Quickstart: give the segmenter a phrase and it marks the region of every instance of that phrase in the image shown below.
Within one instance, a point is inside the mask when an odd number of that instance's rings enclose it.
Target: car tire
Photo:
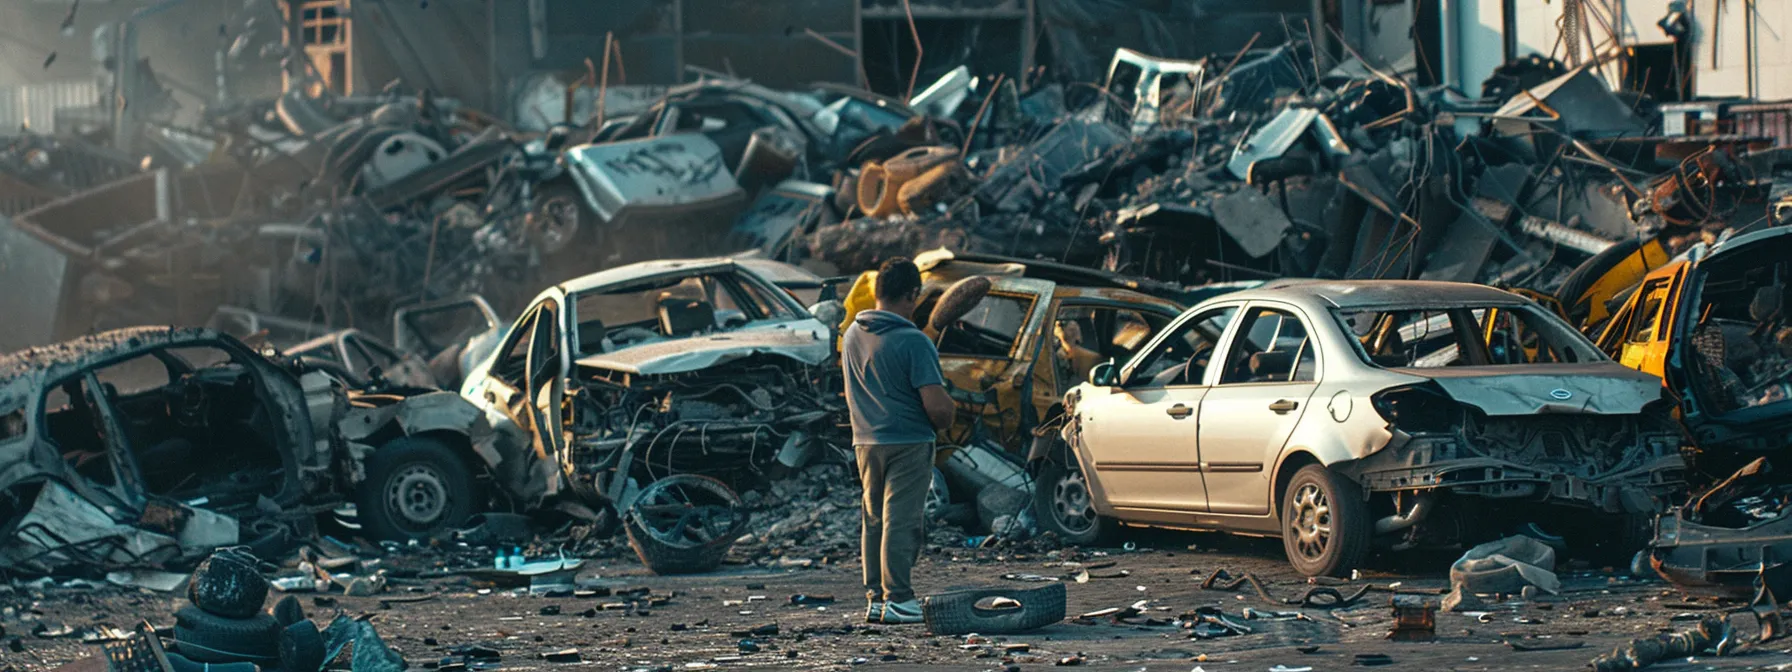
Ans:
[[[320,631],[315,624],[307,620],[302,620],[282,628],[279,637],[279,659],[281,672],[318,672],[323,666],[327,652],[326,643]]]
[[[1373,526],[1360,486],[1318,464],[1310,464],[1297,471],[1287,484],[1280,512],[1281,534],[1287,557],[1296,570],[1307,576],[1346,576],[1367,558]]]
[[[679,474],[655,481],[642,490],[629,510],[623,516],[627,538],[643,564],[657,575],[706,574],[720,566],[737,538],[745,533],[751,519],[738,495],[718,479],[690,474]]]
[[[936,635],[956,635],[972,633],[995,634],[1016,634],[1038,629],[1063,621],[1066,613],[1066,589],[1063,583],[1053,583],[1030,589],[998,588],[957,591],[928,596],[922,603],[923,617],[930,633]],[[986,609],[977,605],[988,598],[1010,598],[1019,604],[1016,608]]]
[[[269,591],[269,583],[260,573],[257,560],[244,553],[228,550],[215,553],[197,566],[188,583],[188,598],[195,607],[217,616],[233,619],[251,618],[262,610]]]
[[[1097,543],[1108,537],[1115,526],[1113,521],[1097,514],[1093,508],[1092,491],[1073,455],[1063,454],[1057,459],[1047,459],[1041,465],[1035,477],[1033,490],[1035,518],[1040,530],[1056,534],[1064,543],[1075,545],[1088,545]]]
[[[400,541],[437,537],[462,523],[481,508],[479,488],[471,470],[458,453],[440,441],[425,437],[401,437],[390,442],[375,451],[365,464],[366,477],[357,492],[357,513],[364,531],[374,539]]]
[[[600,230],[586,204],[583,193],[576,185],[564,180],[543,185],[530,205],[531,225],[529,231],[544,259],[566,253],[578,253],[578,244],[581,235],[599,236]],[[598,249],[603,241],[594,239],[592,248],[583,251],[587,254]]]
[[[195,662],[210,663],[254,662],[271,664],[278,659],[280,626],[272,614],[260,613],[245,619],[225,618],[191,605],[176,611],[173,633],[176,648],[181,655]]]

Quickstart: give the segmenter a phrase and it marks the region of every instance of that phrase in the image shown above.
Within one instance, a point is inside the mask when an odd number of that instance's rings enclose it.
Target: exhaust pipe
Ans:
[[[1403,514],[1399,513],[1379,519],[1374,526],[1374,533],[1380,535],[1398,531],[1412,527],[1426,518],[1433,507],[1435,497],[1435,493],[1420,493],[1415,495],[1416,500],[1408,511]]]

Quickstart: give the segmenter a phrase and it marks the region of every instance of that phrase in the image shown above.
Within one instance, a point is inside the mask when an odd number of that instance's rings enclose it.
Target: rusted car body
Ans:
[[[1656,381],[1610,361],[1560,318],[1517,295],[1471,284],[1407,281],[1281,281],[1204,302],[1177,319],[1125,365],[1100,367],[1066,398],[1065,449],[1038,475],[1041,524],[1073,538],[1093,537],[1106,517],[1136,524],[1281,536],[1296,569],[1314,575],[1349,571],[1374,542],[1405,549],[1489,525],[1464,525],[1464,512],[1518,511],[1529,505],[1570,506],[1610,515],[1606,532],[1659,510],[1665,497],[1684,485],[1681,441]]]
[[[1012,451],[1027,451],[1034,429],[1056,417],[1062,395],[1087,377],[1090,370],[1102,361],[1125,361],[1181,311],[1179,303],[1119,286],[1118,276],[1092,271],[1054,275],[1045,264],[991,257],[960,258],[942,249],[921,254],[915,259],[922,272],[924,298],[916,322],[936,338],[944,374],[961,409],[959,421],[942,435],[946,442],[964,446],[977,432]],[[925,323],[939,294],[955,282],[971,276],[989,276],[994,283],[991,292],[954,327],[937,334]],[[847,294],[845,328],[860,311],[874,307],[873,287],[876,272],[862,273]]]
[[[353,394],[324,372],[296,370],[254,352],[233,337],[207,329],[139,328],[108,332],[0,357],[0,531],[0,567],[39,574],[77,563],[100,567],[145,566],[193,559],[219,545],[276,544],[310,530],[312,516],[354,502],[364,529],[380,538],[422,537],[441,532],[486,505],[476,497],[500,466],[527,458],[498,451],[478,410],[446,391],[403,396]],[[531,494],[526,483],[500,480],[519,502]]]

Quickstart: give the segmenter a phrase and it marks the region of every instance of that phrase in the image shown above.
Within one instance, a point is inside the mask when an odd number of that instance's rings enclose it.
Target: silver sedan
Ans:
[[[1091,543],[1118,523],[1281,537],[1293,567],[1311,576],[1349,574],[1376,545],[1395,548],[1464,543],[1522,517],[1533,522],[1564,505],[1603,515],[1580,517],[1626,551],[1647,537],[1647,517],[1683,480],[1682,444],[1658,379],[1614,363],[1562,320],[1520,296],[1479,285],[1413,281],[1281,281],[1204,302],[1187,311],[1128,361],[1103,364],[1066,396],[1063,442],[1042,456],[1035,491],[1041,525],[1072,542]]]

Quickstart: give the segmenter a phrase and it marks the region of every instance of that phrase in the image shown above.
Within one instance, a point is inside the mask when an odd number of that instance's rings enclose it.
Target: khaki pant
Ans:
[[[904,602],[915,598],[911,583],[912,570],[924,545],[924,506],[932,481],[934,447],[932,443],[883,445],[856,445],[855,451],[863,489],[861,547],[864,582],[870,601]]]

